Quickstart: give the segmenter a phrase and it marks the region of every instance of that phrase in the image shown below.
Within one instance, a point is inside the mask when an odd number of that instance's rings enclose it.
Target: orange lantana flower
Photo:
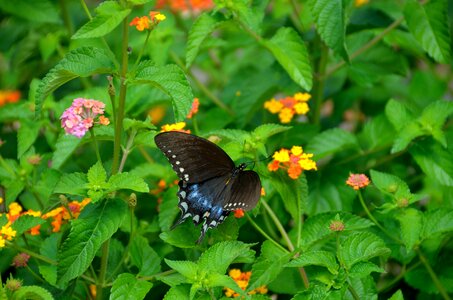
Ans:
[[[367,186],[370,184],[370,181],[368,177],[364,174],[350,174],[346,182],[347,185],[351,186],[354,190],[358,190]]]
[[[264,103],[264,108],[273,114],[277,114],[278,113],[280,121],[283,123],[289,123],[295,115],[306,115],[309,109],[307,102],[311,97],[311,95],[307,93],[297,93],[292,96],[290,96],[277,100],[274,98]]]
[[[287,170],[289,177],[293,179],[297,179],[301,175],[302,171],[307,170],[317,170],[316,162],[312,160],[313,154],[304,153],[302,147],[298,146],[293,146],[290,150],[282,148],[281,150],[275,152],[273,156],[274,160],[268,164],[268,170],[272,172],[276,171],[280,168]]]

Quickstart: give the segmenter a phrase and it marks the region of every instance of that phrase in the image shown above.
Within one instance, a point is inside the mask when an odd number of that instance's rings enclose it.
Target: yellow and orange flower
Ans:
[[[188,119],[190,119],[198,112],[199,104],[199,100],[198,98],[194,98],[194,101],[193,101],[191,109],[188,115],[187,116]]]
[[[150,11],[149,16],[136,17],[131,21],[129,25],[131,26],[135,26],[138,31],[150,30],[154,29],[154,27],[162,21],[166,19],[166,16],[157,11]]]
[[[358,190],[367,186],[370,184],[370,181],[368,177],[364,174],[350,174],[346,182],[347,185],[351,186],[354,190]]]
[[[251,275],[250,271],[246,272],[242,272],[238,269],[230,269],[229,274],[229,275],[237,284],[242,290],[246,290],[247,286],[248,286]],[[265,294],[269,291],[268,290],[266,286],[261,286],[247,293],[250,295],[257,294]],[[240,295],[231,289],[225,287],[224,290],[226,296],[231,298],[240,296]]]
[[[290,150],[282,148],[281,150],[275,152],[273,156],[273,161],[268,164],[268,170],[275,173],[279,168],[287,170],[289,177],[293,179],[297,179],[301,175],[302,171],[307,170],[317,170],[316,162],[312,160],[313,154],[304,153],[302,147],[298,146],[293,146]]]
[[[19,101],[21,96],[21,95],[20,91],[14,90],[0,90],[0,106],[2,106],[8,103],[14,103]]]
[[[309,112],[309,107],[307,103],[311,96],[310,94],[306,93],[297,93],[292,96],[290,96],[277,100],[274,98],[264,103],[264,108],[273,114],[277,114],[278,113],[281,123],[289,123],[293,119],[294,115],[305,115]]]
[[[211,10],[214,6],[213,0],[158,0],[155,6],[159,9],[167,6],[174,12],[181,12],[186,13],[190,12],[199,13],[203,11]]]
[[[166,124],[161,127],[161,132],[176,131],[187,133],[190,133],[190,130],[184,130],[184,128],[186,125],[186,123],[184,122],[178,122],[180,123],[170,124]]]
[[[67,206],[68,208],[61,206],[54,209],[47,213],[42,216],[43,219],[47,219],[52,218],[51,224],[53,228],[52,232],[59,232],[63,223],[71,219],[77,219],[83,209],[87,204],[91,202],[91,198],[84,198],[81,202],[75,201],[69,202]]]

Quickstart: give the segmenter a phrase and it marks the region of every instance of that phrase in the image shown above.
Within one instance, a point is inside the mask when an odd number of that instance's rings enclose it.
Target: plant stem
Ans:
[[[434,271],[426,258],[419,248],[417,249],[415,249],[415,250],[419,257],[422,263],[425,267],[434,283],[436,287],[439,291],[444,300],[449,300],[451,299]]]
[[[328,49],[326,45],[321,41],[317,44],[319,44],[321,48],[321,55],[319,60],[317,74],[319,74],[314,91],[314,105],[313,120],[313,124],[319,125],[320,121],[320,117],[324,96],[324,90],[325,82],[324,75],[326,71],[327,62],[328,58]]]
[[[137,57],[136,61],[133,66],[133,71],[136,68],[140,61],[147,44],[148,43],[151,32],[151,30],[148,30],[147,33],[147,37],[146,35],[145,41]]]
[[[100,154],[98,144],[95,133],[94,132],[93,128],[89,128],[91,129],[89,130],[92,138],[95,151],[96,155],[98,161],[102,164],[102,160]]]
[[[366,213],[370,220],[372,220],[378,228],[380,228],[387,236],[400,244],[403,244],[403,242],[399,239],[395,237],[376,220],[369,210],[365,203],[362,195],[360,189],[358,192],[358,196],[361,204]]]
[[[271,237],[260,227],[256,224],[250,216],[246,213],[245,215],[247,218],[247,219],[256,230],[264,236],[264,237],[275,245],[283,251],[288,252],[289,252],[287,249],[282,246]]]
[[[122,132],[123,130],[123,122],[125,110],[126,90],[127,87],[125,82],[126,80],[126,75],[128,68],[128,22],[126,17],[123,21],[123,28],[122,51],[122,61],[120,77],[120,86],[119,103],[118,110],[116,115],[115,126],[114,149],[113,153],[112,174],[116,174],[118,171],[120,153]]]
[[[127,158],[130,152],[133,145],[134,139],[136,135],[137,131],[136,129],[133,129],[131,133],[127,142],[126,149],[124,149],[123,154],[119,168],[118,172],[122,172]]]
[[[278,218],[270,207],[265,200],[260,201],[270,216],[276,226],[280,232],[283,238],[286,242],[290,251],[291,252],[295,250],[295,248],[290,239],[282,224],[281,223]],[[309,287],[309,283],[307,275],[304,269],[305,268],[299,268],[300,273],[304,283],[304,286],[307,290]]]
[[[108,258],[109,254],[109,249],[110,239],[108,239],[108,240],[104,242],[102,246],[101,263],[98,279],[96,287],[96,299],[102,299],[103,295],[103,290],[105,283],[105,277],[107,269]]]
[[[360,297],[350,283],[348,281],[348,289],[351,294],[352,295],[354,299],[359,300],[360,300]]]

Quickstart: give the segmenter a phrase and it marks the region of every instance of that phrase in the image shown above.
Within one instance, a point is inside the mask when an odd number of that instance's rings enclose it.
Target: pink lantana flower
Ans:
[[[67,134],[73,135],[79,138],[83,137],[88,130],[94,126],[94,124],[109,125],[109,119],[103,116],[104,112],[105,104],[99,101],[93,100],[91,99],[77,98],[74,99],[72,104],[69,108],[65,110],[60,118],[61,120],[61,125],[64,129]],[[99,121],[95,121],[95,119],[99,114]]]

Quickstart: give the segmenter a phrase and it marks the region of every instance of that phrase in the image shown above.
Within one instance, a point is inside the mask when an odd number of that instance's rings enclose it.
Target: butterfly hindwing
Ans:
[[[180,179],[190,183],[195,183],[204,181],[211,178],[221,176],[230,172],[234,167],[234,163],[226,153],[219,147],[213,143],[205,139],[190,134],[174,132],[164,132],[155,136],[155,140],[156,144],[169,160],[174,170]]]
[[[247,170],[249,171],[241,171],[237,176],[232,183],[231,191],[228,198],[226,203],[224,205],[224,209],[229,211],[238,209],[242,209],[246,211],[253,209],[256,205],[260,197],[261,193],[261,184],[260,179],[257,173],[253,171]]]

